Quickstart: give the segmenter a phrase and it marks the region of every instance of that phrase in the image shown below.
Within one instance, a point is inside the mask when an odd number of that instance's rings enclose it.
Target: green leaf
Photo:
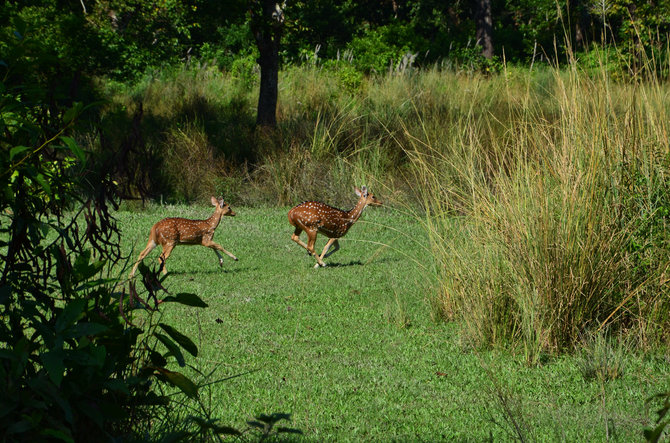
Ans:
[[[73,279],[78,283],[87,280],[99,272],[104,267],[105,261],[103,260],[90,263],[91,255],[91,250],[86,250],[77,257],[73,265]]]
[[[69,434],[62,430],[50,428],[51,429],[45,429],[40,432],[40,435],[47,437],[51,437],[56,440],[67,442],[72,442],[74,443],[74,439]]]
[[[104,387],[109,390],[112,391],[128,395],[130,394],[130,392],[126,383],[126,382],[120,379],[107,379],[103,384]]]
[[[163,299],[163,302],[174,302],[189,306],[206,308],[209,305],[203,301],[200,297],[195,294],[189,293],[180,293],[175,296],[168,296]]]
[[[37,173],[32,177],[44,190],[47,194],[47,195],[51,195],[51,189],[50,185],[44,175],[40,173]]]
[[[83,106],[81,102],[75,102],[73,106],[66,111],[63,117],[63,122],[67,124],[68,123],[69,123],[80,114],[83,108]]]
[[[58,317],[56,321],[55,328],[58,333],[62,332],[74,323],[83,313],[84,309],[86,305],[86,301],[82,299],[79,299],[68,302],[65,307]]]
[[[162,379],[177,387],[189,397],[192,398],[196,398],[198,394],[198,389],[196,385],[188,378],[182,374],[177,372],[170,371],[166,369],[162,368],[157,368],[158,371]]]
[[[85,153],[79,146],[76,141],[72,138],[67,136],[62,136],[61,139],[70,150],[80,161],[84,162],[86,158]]]
[[[40,357],[49,377],[56,386],[60,386],[62,380],[65,372],[64,355],[63,351],[59,349],[45,352]]]
[[[83,322],[76,324],[72,336],[74,338],[85,336],[93,336],[98,335],[109,330],[108,326],[102,324],[91,322]]]
[[[164,335],[154,331],[154,336],[166,347],[171,355],[175,356],[179,365],[182,367],[185,366],[185,361],[183,355],[177,345],[168,337]]]
[[[73,267],[76,271],[78,268],[82,268],[88,265],[89,261],[90,263],[91,252],[90,250],[86,250],[79,254],[76,258]]]
[[[17,421],[13,422],[8,428],[4,430],[5,435],[20,434],[26,433],[28,431],[34,428],[35,426],[30,420],[24,419]]]
[[[159,323],[159,326],[174,340],[180,345],[188,352],[195,357],[197,357],[198,349],[191,339],[181,333],[172,327],[168,325],[163,323]]]
[[[10,161],[13,161],[16,156],[30,149],[30,147],[24,146],[14,146],[10,151],[10,155],[9,157]]]

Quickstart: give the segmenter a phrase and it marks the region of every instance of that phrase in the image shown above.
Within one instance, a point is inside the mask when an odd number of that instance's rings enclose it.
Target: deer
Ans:
[[[314,268],[327,266],[323,260],[339,250],[339,239],[344,236],[359,218],[366,206],[380,206],[384,203],[379,200],[365,186],[360,189],[355,187],[354,190],[359,199],[355,207],[349,211],[344,211],[318,201],[306,201],[292,208],[288,213],[289,223],[296,228],[291,239],[299,245],[306,249],[309,255],[313,256],[317,262]],[[321,254],[317,255],[314,248],[318,232],[329,238]],[[307,245],[299,238],[302,231],[306,232],[308,239]],[[333,246],[333,250],[329,249]]]
[[[193,220],[182,218],[165,218],[154,224],[151,229],[148,242],[145,248],[141,253],[130,274],[130,278],[133,277],[140,263],[156,246],[161,245],[162,251],[159,257],[160,268],[165,276],[167,273],[165,262],[176,245],[201,245],[212,249],[216,254],[219,260],[219,265],[223,268],[223,259],[219,252],[223,252],[236,262],[237,257],[212,240],[214,233],[220,222],[222,216],[235,216],[236,214],[222,198],[218,199],[212,196],[210,201],[215,208],[213,215],[205,220]]]

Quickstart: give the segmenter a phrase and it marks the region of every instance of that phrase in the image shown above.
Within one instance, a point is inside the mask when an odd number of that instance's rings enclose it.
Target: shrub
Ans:
[[[410,48],[405,30],[394,27],[389,25],[367,30],[360,36],[356,37],[349,43],[347,48],[352,51],[353,59],[352,64],[360,71],[366,73],[385,73],[391,68],[394,62],[398,62],[406,53],[410,52]]]
[[[141,299],[133,284],[124,287],[119,277],[108,274],[110,268],[122,259],[119,247],[120,232],[111,213],[115,203],[109,165],[87,154],[71,136],[78,119],[88,110],[80,104],[70,106],[52,97],[67,97],[49,87],[59,82],[42,82],[35,64],[43,61],[31,51],[35,47],[21,37],[11,43],[14,47],[2,67],[3,86],[0,90],[0,116],[6,126],[0,146],[0,218],[1,259],[0,284],[0,400],[2,438],[9,441],[84,440],[92,438],[131,439],[143,438],[144,424],[151,424],[156,409],[169,410],[170,397],[158,394],[155,386],[164,383],[190,397],[196,397],[198,387],[179,372],[167,368],[170,360],[185,366],[182,349],[197,356],[197,349],[191,340],[157,318],[155,308]],[[154,274],[144,269],[146,293],[155,301],[161,287]],[[163,299],[201,307],[205,304],[192,294],[180,294]],[[132,321],[144,317],[141,329]]]

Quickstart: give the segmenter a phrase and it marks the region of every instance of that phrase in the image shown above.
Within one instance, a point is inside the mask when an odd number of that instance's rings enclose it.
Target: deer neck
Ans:
[[[222,216],[222,212],[218,210],[216,210],[212,216],[208,219],[206,220],[207,224],[213,228],[213,229],[217,229],[216,228],[220,222]]]
[[[364,197],[361,197],[358,202],[354,208],[347,212],[347,216],[351,221],[352,225],[354,223],[358,220],[366,206],[366,202]]]

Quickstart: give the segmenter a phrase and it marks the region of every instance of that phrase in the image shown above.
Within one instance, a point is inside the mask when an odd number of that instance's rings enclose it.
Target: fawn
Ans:
[[[315,268],[327,266],[322,260],[340,249],[338,239],[344,236],[355,222],[359,219],[362,212],[367,205],[376,206],[381,206],[382,202],[378,199],[364,186],[360,189],[354,188],[359,199],[355,207],[349,211],[344,211],[320,202],[312,201],[303,202],[290,210],[288,216],[290,224],[296,228],[291,238],[298,244],[306,249],[317,261]],[[317,233],[322,233],[329,238],[320,256],[316,254],[314,249]],[[308,237],[308,244],[301,241],[299,237],[304,230]],[[335,248],[329,252],[331,245]]]
[[[236,261],[239,259],[212,240],[215,230],[219,224],[222,216],[235,216],[236,214],[222,198],[218,199],[211,197],[211,202],[216,208],[214,214],[206,220],[193,220],[182,218],[165,218],[152,226],[147,245],[140,255],[131,272],[130,277],[133,277],[140,263],[157,245],[161,245],[162,251],[159,260],[163,274],[167,274],[165,262],[176,245],[200,245],[212,248],[219,259],[219,264],[223,267],[223,260],[219,252],[220,250]]]

